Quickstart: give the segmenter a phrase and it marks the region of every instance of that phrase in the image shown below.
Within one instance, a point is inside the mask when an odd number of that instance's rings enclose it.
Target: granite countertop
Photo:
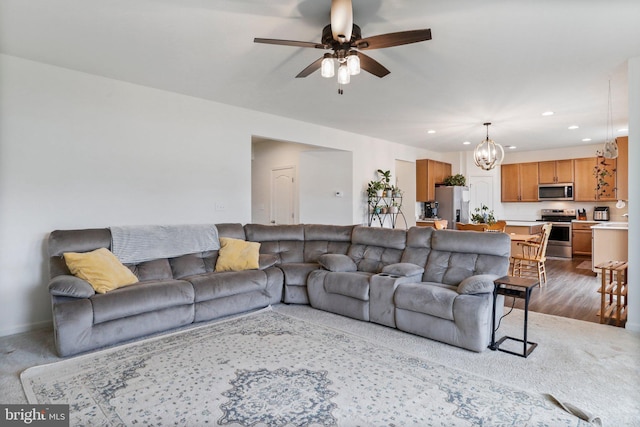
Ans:
[[[592,229],[605,230],[628,230],[628,222],[602,222],[597,225],[591,226]]]

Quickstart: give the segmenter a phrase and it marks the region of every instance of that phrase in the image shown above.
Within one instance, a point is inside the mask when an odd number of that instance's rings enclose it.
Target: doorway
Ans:
[[[295,201],[295,185],[296,169],[293,165],[288,167],[274,168],[271,172],[271,208],[270,223],[281,225],[296,224],[295,206],[297,205]]]

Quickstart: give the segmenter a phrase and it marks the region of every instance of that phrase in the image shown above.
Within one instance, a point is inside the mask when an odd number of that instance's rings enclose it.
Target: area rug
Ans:
[[[213,425],[248,426],[455,426],[459,425],[512,426],[577,426],[589,424],[562,410],[545,397],[425,360],[344,332],[308,322],[269,310],[165,336],[28,369],[20,376],[30,404],[70,404],[70,425],[179,425],[190,426]]]

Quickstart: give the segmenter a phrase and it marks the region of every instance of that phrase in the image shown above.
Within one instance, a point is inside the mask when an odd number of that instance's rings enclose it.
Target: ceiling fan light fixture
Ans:
[[[497,165],[501,163],[504,158],[504,150],[501,145],[496,143],[489,138],[488,128],[492,123],[483,123],[487,128],[487,134],[485,139],[477,145],[474,151],[474,161],[477,166],[484,170],[491,170]]]
[[[349,70],[346,64],[342,63],[338,68],[337,79],[339,84],[343,84],[342,85],[351,83],[350,82],[350,75]]]
[[[328,54],[325,54],[321,64],[321,76],[325,78],[330,78],[334,76],[335,74],[334,61],[331,55],[332,54],[326,53]]]
[[[356,51],[350,51],[349,55],[347,57],[347,66],[350,75],[355,75],[359,74],[361,70],[360,63],[360,59]]]

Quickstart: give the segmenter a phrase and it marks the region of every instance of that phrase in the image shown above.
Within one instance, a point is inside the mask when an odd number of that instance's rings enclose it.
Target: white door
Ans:
[[[295,167],[285,167],[281,168],[272,169],[271,178],[271,224],[296,224],[295,211]]]
[[[470,192],[470,201],[469,205],[471,214],[476,208],[480,208],[483,204],[489,207],[489,210],[493,210],[494,201],[493,200],[493,177],[489,176],[470,176],[469,182]]]

